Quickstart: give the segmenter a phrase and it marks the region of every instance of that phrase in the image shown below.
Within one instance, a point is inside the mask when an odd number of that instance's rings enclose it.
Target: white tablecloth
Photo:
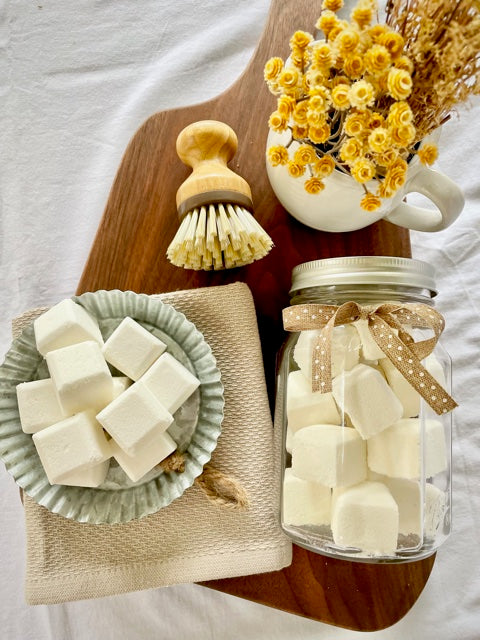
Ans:
[[[140,124],[154,112],[207,100],[228,87],[245,68],[265,22],[270,1],[222,0],[138,0],[75,1],[5,2],[0,17],[0,98],[1,292],[0,350],[3,355],[10,343],[10,318],[29,308],[53,303],[74,293],[102,214],[109,190],[127,143]],[[478,102],[444,127],[438,167],[461,185],[467,198],[464,213],[451,228],[436,234],[412,233],[413,255],[435,265],[439,292],[437,307],[448,319],[443,341],[455,361],[454,395],[461,405],[455,413],[454,444],[454,531],[438,554],[433,573],[419,601],[402,621],[386,631],[361,635],[365,638],[442,640],[479,638],[480,618],[479,538],[480,436],[478,421],[480,291],[478,141],[480,134],[480,106]],[[90,640],[94,638],[140,640],[194,637],[198,640],[251,638],[348,640],[360,634],[335,628],[192,585],[186,585],[98,600],[51,606],[27,607],[23,600],[24,532],[23,515],[16,485],[1,465],[0,478],[0,615],[3,639],[10,640]]]

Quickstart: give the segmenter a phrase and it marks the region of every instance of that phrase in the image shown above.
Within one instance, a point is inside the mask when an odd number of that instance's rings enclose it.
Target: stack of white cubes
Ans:
[[[332,343],[332,392],[323,394],[311,391],[311,364],[313,344],[320,331],[301,331],[292,356],[300,369],[289,373],[287,384],[287,450],[291,455],[291,468],[286,469],[283,488],[283,521],[285,525],[329,527],[334,544],[344,548],[355,548],[367,555],[386,556],[396,553],[399,535],[422,540],[422,536],[433,536],[443,517],[445,494],[432,483],[425,485],[423,511],[421,503],[421,477],[431,478],[447,468],[447,452],[443,424],[437,419],[424,419],[423,441],[420,414],[420,396],[391,363],[372,338],[364,320],[334,328]],[[444,384],[443,372],[437,360],[431,355],[426,366]]]
[[[20,419],[23,431],[32,435],[49,483],[97,488],[105,481],[112,456],[133,482],[137,482],[178,447],[167,431],[173,420],[173,414],[199,386],[199,380],[185,367],[167,352],[165,344],[132,318],[126,316],[104,344],[97,321],[80,305],[67,298],[53,307],[34,321],[34,330],[37,349],[46,361],[51,378],[22,383],[16,387]],[[108,363],[125,375],[113,378]]]

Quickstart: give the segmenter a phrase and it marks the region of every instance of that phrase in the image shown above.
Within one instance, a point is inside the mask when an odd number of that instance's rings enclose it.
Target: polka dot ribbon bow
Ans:
[[[332,388],[331,363],[331,341],[333,328],[338,325],[348,324],[360,320],[367,320],[370,332],[376,343],[394,365],[438,415],[447,413],[458,405],[420,362],[432,352],[444,327],[444,319],[439,313],[427,305],[406,303],[401,305],[394,303],[361,306],[352,301],[339,306],[315,304],[302,304],[289,307],[283,310],[283,328],[288,331],[321,330],[313,344],[312,359],[312,391],[330,392]],[[434,336],[416,343],[405,329],[406,326],[433,330]]]

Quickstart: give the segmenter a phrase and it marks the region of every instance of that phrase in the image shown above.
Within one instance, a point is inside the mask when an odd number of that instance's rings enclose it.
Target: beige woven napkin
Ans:
[[[222,432],[212,458],[213,466],[239,481],[249,495],[250,507],[244,512],[228,510],[211,503],[195,484],[169,506],[150,516],[124,524],[110,525],[93,525],[75,522],[54,514],[25,496],[25,507],[27,542],[26,599],[29,604],[49,604],[104,596],[180,583],[186,583],[273,571],[291,564],[291,544],[283,534],[278,523],[278,491],[273,472],[273,430],[267,396],[255,310],[251,293],[244,283],[163,294],[162,299],[184,313],[204,335],[217,360],[225,390],[225,410]],[[28,312],[13,322],[15,336],[38,312]]]

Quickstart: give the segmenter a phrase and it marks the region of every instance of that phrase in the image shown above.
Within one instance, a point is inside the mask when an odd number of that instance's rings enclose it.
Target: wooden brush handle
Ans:
[[[236,203],[251,208],[251,191],[247,182],[240,176],[228,168],[227,164],[233,157],[237,149],[238,143],[237,136],[231,127],[224,123],[212,120],[205,120],[190,124],[181,131],[177,138],[176,147],[179,158],[187,165],[192,167],[192,173],[182,184],[177,192],[176,198],[177,208],[181,217],[197,206],[210,203],[227,202]]]

